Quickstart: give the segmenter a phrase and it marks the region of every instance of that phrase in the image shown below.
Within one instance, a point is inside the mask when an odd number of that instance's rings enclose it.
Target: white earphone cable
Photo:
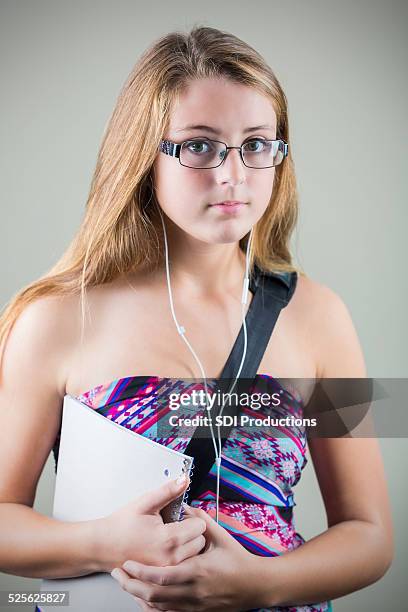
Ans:
[[[158,208],[163,228],[165,252],[166,278],[171,311],[177,330],[189,349],[197,363],[200,369],[204,384],[207,411],[209,411],[207,378],[203,367],[196,353],[185,335],[185,328],[179,324],[175,312],[170,277],[168,246],[166,230],[164,220],[160,208]],[[245,316],[245,306],[247,302],[249,287],[249,273],[250,255],[252,236],[252,228],[248,240],[246,254],[246,265],[241,302],[241,311],[244,336],[244,344],[243,353],[238,371],[233,384],[228,393],[229,395],[235,387],[238,378],[242,370],[246,355],[247,349],[247,330]],[[220,470],[221,466],[221,453],[222,449],[220,433],[220,426],[217,424],[217,434],[219,449],[217,446],[213,429],[212,420],[210,419],[209,424],[214,448],[217,471],[216,486],[216,521],[218,524],[219,505]],[[218,416],[222,416],[223,404]]]
[[[204,384],[205,390],[205,395],[207,407],[209,411],[208,398],[208,389],[206,377],[202,364],[193,348],[185,335],[185,328],[178,323],[175,312],[172,292],[170,278],[167,235],[165,226],[161,211],[159,208],[164,233],[166,273],[167,284],[170,304],[171,312],[179,334],[185,342],[196,361],[200,369]],[[210,425],[216,459],[218,459],[218,453],[216,445],[211,420]]]

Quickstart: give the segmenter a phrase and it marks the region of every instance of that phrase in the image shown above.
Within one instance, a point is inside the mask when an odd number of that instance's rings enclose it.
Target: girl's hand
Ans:
[[[133,595],[140,604],[143,610],[192,611],[230,612],[255,608],[260,596],[256,578],[258,574],[257,558],[240,545],[225,529],[221,527],[204,511],[186,506],[186,514],[204,520],[206,524],[205,538],[206,546],[202,553],[183,561],[177,565],[159,568],[131,560],[126,561],[121,568],[117,568],[111,573],[123,589]]]
[[[189,482],[188,478],[179,484],[175,480],[165,484],[122,507],[107,517],[97,520],[96,537],[102,548],[100,552],[100,571],[111,572],[113,568],[121,565],[129,558],[145,564],[158,566],[175,565],[186,559],[199,553],[205,545],[205,539],[203,535],[206,525],[202,518],[191,516],[182,521],[164,524],[160,511],[173,500],[178,498],[188,486]]]

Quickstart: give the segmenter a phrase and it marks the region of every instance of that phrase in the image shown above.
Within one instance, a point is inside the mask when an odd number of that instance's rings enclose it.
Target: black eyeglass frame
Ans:
[[[258,139],[254,138],[253,140],[260,140],[266,142],[280,142],[278,149],[283,153],[283,157],[279,164],[269,166],[259,167],[248,166],[244,160],[242,148],[244,145],[252,141],[250,140],[246,141],[239,147],[226,146],[228,145],[222,141],[200,137],[188,139],[179,144],[168,140],[161,140],[159,147],[159,151],[170,156],[177,158],[182,166],[194,169],[213,169],[221,166],[228,156],[229,150],[236,149],[240,151],[240,155],[243,165],[252,169],[264,169],[274,167],[276,167],[282,163],[284,159],[288,154],[288,143],[287,143],[281,139],[267,140],[269,139]],[[193,141],[195,140],[207,140],[213,142],[219,143],[224,145],[226,149],[226,154],[217,166],[203,167],[190,166],[181,163],[180,156],[181,150],[184,143]]]

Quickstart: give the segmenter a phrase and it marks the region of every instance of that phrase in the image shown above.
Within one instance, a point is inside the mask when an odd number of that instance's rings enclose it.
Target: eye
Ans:
[[[244,149],[246,152],[253,153],[258,153],[264,151],[268,143],[262,139],[253,139],[244,143]]]
[[[184,143],[185,148],[187,148],[189,152],[197,154],[202,154],[210,152],[212,150],[212,146],[210,142],[205,140],[191,140],[193,141],[188,141]]]

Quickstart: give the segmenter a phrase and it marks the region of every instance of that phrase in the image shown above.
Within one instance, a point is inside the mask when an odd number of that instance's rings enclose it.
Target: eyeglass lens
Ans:
[[[182,145],[180,153],[180,164],[194,168],[212,168],[221,165],[227,151],[226,146],[222,143],[206,139],[196,139],[185,141]],[[253,139],[243,144],[242,151],[245,165],[254,168],[263,168],[275,166],[281,163],[283,157],[282,142],[279,140],[273,140]]]

